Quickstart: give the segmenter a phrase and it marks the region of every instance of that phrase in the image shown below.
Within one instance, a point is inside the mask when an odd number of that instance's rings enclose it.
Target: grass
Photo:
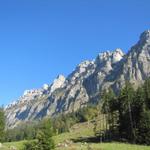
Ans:
[[[93,127],[94,127],[92,123],[82,123],[74,125],[71,129],[70,132],[65,133],[55,136],[54,135],[54,139],[56,144],[56,149],[54,150],[150,150],[150,146],[132,145],[133,144],[118,143],[114,142],[110,143],[99,143],[98,141],[94,143],[94,142],[91,141],[92,138],[90,137],[94,137]],[[17,148],[17,150],[21,150],[23,148],[23,144],[27,141],[21,141],[19,142],[4,143],[3,145],[3,148],[0,148],[0,150],[11,150],[10,147],[13,146]],[[90,139],[90,141],[87,140]]]
[[[13,147],[17,149],[18,150],[22,150],[24,146],[24,143],[27,141],[20,141],[18,142],[10,142],[4,143],[2,148],[0,148],[0,150],[9,150],[13,149]]]
[[[55,149],[58,150],[150,150],[150,147],[146,146],[135,145],[120,143],[110,143],[94,144],[83,144],[79,143],[68,147],[60,148]]]
[[[150,150],[150,147],[148,146],[135,145],[120,143],[101,143],[103,144],[95,143],[86,144],[80,143],[75,143],[74,145],[74,142],[71,146],[65,147],[56,148],[56,150]],[[14,146],[19,150],[24,147],[23,146],[24,141],[20,141],[22,142],[15,142],[9,143],[5,143],[3,148],[0,148],[0,150],[11,150],[10,147],[10,146]]]
[[[65,144],[61,146],[56,147],[56,150],[150,150],[150,146],[132,145],[133,144],[118,143],[114,142],[110,143],[99,143],[97,140],[97,144],[95,141],[95,143],[91,141],[93,139],[90,137],[94,137],[93,127],[94,127],[92,123],[79,123],[81,124],[77,124],[71,128],[70,132],[61,134],[54,137],[54,139],[57,146],[60,143],[70,143],[66,145]],[[68,142],[71,141],[75,141],[71,143]],[[88,141],[89,138],[90,140],[90,142],[86,142]]]
[[[83,137],[89,137],[94,136],[93,127],[94,127],[92,123],[80,123],[75,125],[71,128],[70,132],[59,134],[61,135],[54,136],[55,143],[57,143],[57,144],[61,142],[63,142],[67,140],[72,140],[77,139]]]

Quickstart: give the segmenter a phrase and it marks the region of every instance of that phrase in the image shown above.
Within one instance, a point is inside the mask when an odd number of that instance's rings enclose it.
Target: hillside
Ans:
[[[85,122],[87,123],[81,123],[74,125],[71,129],[69,133],[67,133],[61,134],[55,137],[54,138],[57,144],[57,146],[56,150],[82,150],[80,149],[87,150],[89,149],[94,150],[130,150],[150,150],[150,146],[130,145],[132,144],[118,143],[113,142],[109,143],[100,143],[99,141],[93,142],[95,140],[94,138],[93,127],[94,127],[93,123],[89,122],[91,123]]]
[[[99,141],[95,142],[92,141],[92,138],[94,134],[93,131],[93,123],[90,123],[86,122],[84,123],[80,123],[73,126],[70,130],[70,132],[61,134],[54,137],[54,138],[56,145],[56,150],[89,150],[87,149],[96,150],[134,150],[150,150],[150,146],[146,146],[134,145],[122,143],[117,143],[113,142],[109,143],[99,143]],[[10,150],[10,146],[11,147],[17,148],[17,150],[21,150],[23,147],[23,143],[27,142],[26,141],[23,141],[19,142],[5,143],[3,148],[0,148],[0,150]]]

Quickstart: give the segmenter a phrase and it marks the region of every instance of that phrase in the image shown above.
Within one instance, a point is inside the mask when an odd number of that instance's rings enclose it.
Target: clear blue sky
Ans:
[[[98,53],[107,50],[112,50],[119,47],[122,48],[126,53],[132,45],[138,40],[139,34],[145,30],[150,28],[150,0],[1,0],[0,3],[0,104],[6,104],[22,95],[23,91],[26,89],[39,88],[45,83],[51,83],[54,78],[59,74],[67,75],[74,69],[77,64],[86,59],[92,59],[96,57]]]

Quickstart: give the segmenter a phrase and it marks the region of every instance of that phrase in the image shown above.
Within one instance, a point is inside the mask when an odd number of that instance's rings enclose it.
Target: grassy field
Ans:
[[[54,137],[56,144],[57,145],[56,150],[150,150],[150,146],[133,145],[129,144],[119,143],[114,142],[110,143],[99,143],[99,141],[95,142],[95,139],[93,143],[92,140],[94,136],[93,127],[94,127],[92,123],[79,123],[81,124],[77,124],[71,128],[70,132],[61,134],[57,136]]]
[[[93,124],[91,123],[79,123],[81,124],[77,124],[71,128],[70,132],[61,134],[56,136],[54,136],[54,138],[56,145],[56,150],[150,150],[150,146],[130,145],[132,144],[116,143],[115,142],[109,143],[103,143],[95,142],[95,139],[94,142],[92,140],[94,136],[93,129]],[[20,142],[4,143],[3,146],[3,148],[0,148],[0,150],[11,150],[11,146],[13,148],[14,146],[17,150],[21,150],[23,148],[23,144],[27,141],[22,141]]]
[[[11,150],[15,149],[18,150],[22,150],[25,142],[27,141],[21,141],[19,142],[12,142],[4,143],[2,147],[1,149],[0,147],[0,150]]]
[[[94,127],[92,123],[81,123],[74,125],[70,130],[70,132],[65,133],[55,136],[54,139],[57,144],[61,142],[63,142],[67,140],[76,140],[82,137],[85,138],[83,137],[87,138],[85,137],[90,137],[94,136],[93,127]]]
[[[89,144],[83,145],[85,144],[77,143],[79,144],[75,144],[68,147],[61,148],[57,148],[57,150],[150,150],[150,147],[146,146],[133,145],[120,143],[110,143],[94,144]]]
[[[66,146],[68,147],[63,146],[65,147],[56,147],[56,150],[150,150],[150,147],[146,146],[135,145],[120,143],[101,143],[103,144],[97,143],[92,143],[88,144],[82,143],[71,143],[73,144]],[[17,150],[21,150],[23,147],[24,140],[23,142],[19,142],[5,143],[3,148],[0,148],[0,150],[12,150],[13,147],[17,148]]]
[[[4,148],[2,150],[9,150],[14,148],[15,149],[16,148],[17,150],[22,150],[23,149],[24,144],[26,141],[20,141],[20,142],[8,142],[8,143],[5,143],[3,145]],[[1,149],[0,149],[1,150]]]

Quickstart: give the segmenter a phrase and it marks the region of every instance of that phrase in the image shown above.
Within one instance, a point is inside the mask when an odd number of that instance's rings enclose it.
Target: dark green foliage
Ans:
[[[37,141],[29,141],[25,143],[24,146],[24,150],[38,150]],[[39,150],[40,150],[40,149],[39,148]]]
[[[12,129],[10,129],[6,130],[5,139],[5,141],[9,142],[13,141],[28,140],[35,139],[36,137],[37,130],[39,125],[38,124],[40,123],[34,122],[25,122],[27,123],[22,123],[18,126]]]
[[[4,140],[4,139],[5,131],[4,133],[5,127],[5,119],[4,112],[3,108],[0,108],[0,142],[3,142]]]
[[[54,134],[59,134],[64,132],[68,132],[71,127],[72,126],[77,123],[87,121],[93,119],[94,119],[97,114],[97,111],[96,106],[88,106],[84,108],[82,108],[79,110],[78,111],[66,114],[62,114],[56,117],[51,120],[52,123],[51,124],[54,130]],[[43,121],[38,121],[40,122],[26,122],[22,123],[16,127],[15,128],[6,130],[5,141],[8,142],[14,141],[27,140],[31,140],[36,139],[37,132],[40,130],[41,126],[41,125]],[[27,143],[27,145],[31,145],[33,143]]]
[[[109,141],[111,137],[112,138],[114,138],[112,139],[118,138],[116,133],[118,133],[117,129],[118,125],[118,111],[116,111],[118,107],[118,98],[117,100],[116,96],[111,88],[110,88],[106,91],[105,89],[101,95],[102,102],[101,107],[101,115],[103,116],[102,118],[106,117],[105,118],[105,124],[104,121],[102,121],[102,124],[104,124],[104,125],[100,125],[103,126],[103,130],[105,130],[105,135],[108,139]],[[103,136],[102,138],[104,139]]]
[[[36,137],[37,140],[35,141],[29,141],[29,142],[25,144],[25,150],[50,150],[54,149],[54,142],[52,138],[53,134],[53,130],[50,119],[45,119],[40,123],[39,127]]]
[[[66,115],[64,114],[60,115],[55,118],[52,119],[52,123],[54,127],[55,133],[57,134],[69,131],[69,129],[72,125],[76,123],[77,121],[74,113],[71,113],[67,114]]]
[[[85,122],[91,120],[97,116],[97,108],[95,106],[89,105],[91,106],[88,106],[78,110],[75,114],[77,118],[78,122]]]
[[[118,104],[119,120],[119,124],[118,128],[119,128],[120,137],[121,139],[125,139],[126,138],[131,140],[135,140],[135,133],[133,125],[133,114],[132,110],[133,102],[135,94],[134,90],[131,84],[130,83],[126,83],[125,87],[122,89],[118,97]]]
[[[145,111],[143,112],[142,112],[140,117],[141,117],[139,121],[138,128],[138,133],[137,131],[138,135],[136,136],[138,136],[137,141],[138,142],[142,144],[143,143],[147,144],[148,146],[150,143],[150,111]]]
[[[127,82],[124,87],[120,92],[118,96],[116,98],[114,95],[111,89],[107,89],[109,90],[103,92],[102,97],[102,107],[101,105],[102,110],[101,113],[105,115],[106,120],[108,120],[105,124],[105,133],[108,133],[108,128],[111,136],[111,139],[115,139],[123,141],[128,141],[134,143],[146,144],[150,145],[150,79],[146,80],[143,86],[138,88],[135,92],[131,84]]]
[[[102,110],[104,114],[111,113],[112,110],[115,109],[114,106],[115,97],[116,97],[112,89],[108,89],[108,91],[104,90],[102,94],[101,93],[102,105]]]
[[[150,79],[147,79],[144,84],[143,89],[144,87],[144,97],[147,110],[148,109],[150,109]]]
[[[85,107],[78,110],[78,111],[66,114],[62,114],[58,116],[53,119],[52,120],[52,125],[53,125],[55,129],[55,133],[57,134],[69,131],[70,127],[77,123],[81,122],[85,122],[95,118],[97,115],[97,107],[95,106],[90,105],[90,106]]]
[[[38,147],[40,150],[44,149],[42,150],[50,150],[54,148],[54,143],[52,138],[53,134],[53,130],[50,119],[45,119],[41,122],[40,126],[39,130],[38,130],[36,138],[37,138],[38,142]]]

